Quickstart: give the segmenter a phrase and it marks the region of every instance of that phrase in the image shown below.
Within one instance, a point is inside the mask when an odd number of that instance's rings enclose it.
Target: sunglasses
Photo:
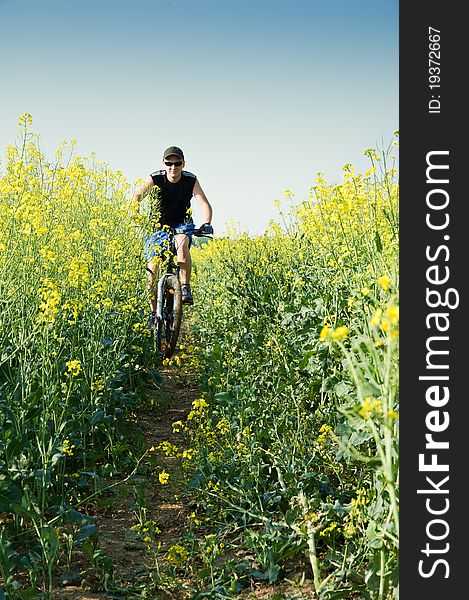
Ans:
[[[164,161],[164,164],[169,167],[173,166],[176,167],[180,167],[183,163],[183,161],[178,161],[174,162]]]

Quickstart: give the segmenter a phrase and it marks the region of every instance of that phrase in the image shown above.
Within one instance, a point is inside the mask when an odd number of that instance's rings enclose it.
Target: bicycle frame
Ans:
[[[176,250],[174,240],[174,233],[172,232],[169,240],[170,256],[168,259],[166,272],[161,275],[158,281],[157,287],[156,304],[156,318],[160,323],[163,319],[163,314],[164,288],[166,279],[171,275],[175,275],[179,280],[179,266],[174,261],[174,257]]]

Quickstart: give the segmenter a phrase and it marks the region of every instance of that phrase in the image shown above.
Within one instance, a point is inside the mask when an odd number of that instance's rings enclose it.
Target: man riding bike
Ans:
[[[136,189],[132,199],[132,205],[138,206],[144,197],[151,191],[150,216],[151,232],[145,240],[145,256],[147,262],[150,291],[154,289],[154,281],[157,274],[157,266],[161,251],[168,236],[168,228],[175,229],[179,232],[175,237],[178,264],[180,268],[180,274],[182,293],[182,303],[192,305],[194,301],[190,287],[191,267],[190,247],[192,242],[191,231],[195,228],[191,214],[191,201],[193,197],[197,200],[202,209],[202,218],[204,222],[200,231],[205,234],[213,234],[213,229],[211,225],[212,215],[212,208],[197,178],[193,173],[183,170],[185,163],[184,155],[180,147],[170,146],[163,152],[163,162],[164,168],[151,173],[145,181]],[[156,315],[156,298],[151,294],[150,299],[151,314],[150,327],[154,323]]]

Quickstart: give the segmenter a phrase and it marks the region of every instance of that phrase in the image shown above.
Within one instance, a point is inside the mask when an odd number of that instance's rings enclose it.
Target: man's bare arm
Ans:
[[[141,182],[135,191],[131,202],[136,202],[140,203],[140,202],[149,192],[154,185],[153,180],[150,175],[146,180]]]
[[[140,202],[150,191],[154,184],[150,175],[145,181],[141,181],[137,187],[128,205],[129,214],[134,215],[138,214]]]
[[[195,181],[193,192],[193,196],[195,197],[202,209],[202,219],[204,223],[211,223],[212,217],[212,208],[198,180]]]

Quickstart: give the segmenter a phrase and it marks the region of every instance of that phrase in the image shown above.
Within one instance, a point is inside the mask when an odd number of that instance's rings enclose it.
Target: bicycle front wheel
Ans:
[[[181,286],[177,275],[169,275],[165,280],[163,291],[163,304],[162,317],[157,326],[157,342],[160,353],[163,358],[168,358],[172,356],[175,350],[180,328],[182,316],[182,301]]]

